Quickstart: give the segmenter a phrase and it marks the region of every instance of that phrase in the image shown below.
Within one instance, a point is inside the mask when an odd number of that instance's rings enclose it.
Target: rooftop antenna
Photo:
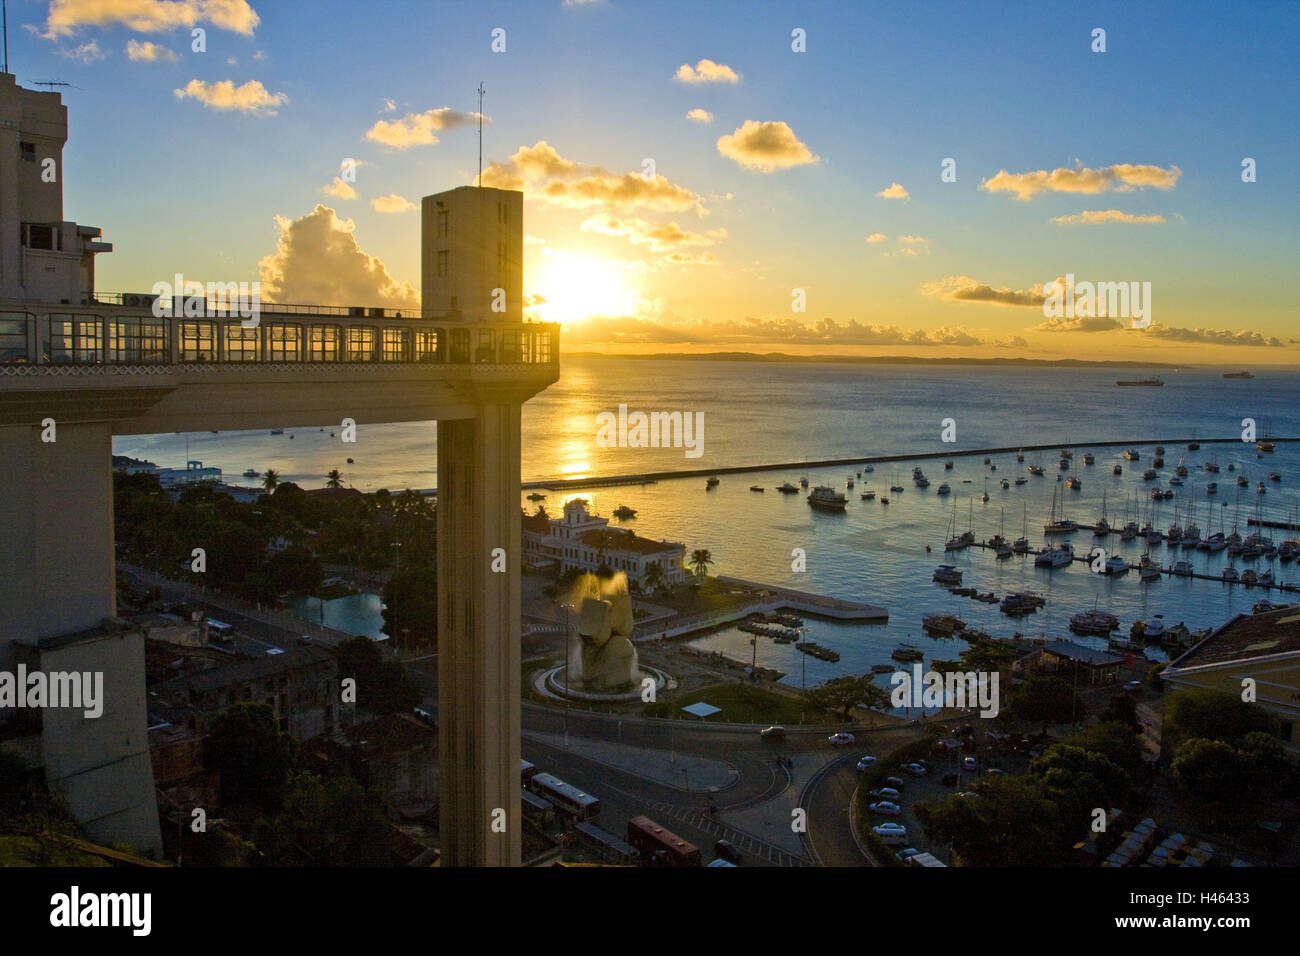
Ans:
[[[482,124],[483,114],[482,109],[483,101],[483,97],[485,90],[481,81],[477,90],[479,97],[478,126],[479,153],[478,162],[478,177],[477,184],[481,189],[482,157]]]
[[[9,73],[7,50],[7,0],[0,0],[0,27],[3,33],[3,46],[4,72]]]
[[[54,87],[68,87],[77,89],[81,89],[67,82],[55,81],[46,81],[42,82],[35,82],[31,85],[38,86],[45,86],[49,87],[51,92],[53,92]]]

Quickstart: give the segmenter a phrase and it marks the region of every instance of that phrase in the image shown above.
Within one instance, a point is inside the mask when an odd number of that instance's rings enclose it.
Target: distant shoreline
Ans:
[[[969,366],[1006,367],[1042,367],[1178,369],[1182,368],[1213,369],[1219,366],[1116,360],[998,358],[893,356],[799,355],[778,352],[760,353],[738,352],[680,353],[607,353],[592,351],[562,352],[562,358],[581,358],[758,362],[819,364],[824,363],[851,364]],[[1238,370],[1234,365],[1229,371]]]

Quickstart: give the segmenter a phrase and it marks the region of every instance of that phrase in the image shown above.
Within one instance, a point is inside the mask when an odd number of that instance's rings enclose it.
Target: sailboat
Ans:
[[[1063,516],[1063,503],[1060,508],[1062,512],[1058,513],[1058,492],[1054,489],[1053,499],[1050,520],[1044,527],[1044,534],[1070,533],[1077,530],[1077,523]]]
[[[1106,495],[1104,491],[1103,496],[1103,504],[1101,516],[1095,524],[1094,529],[1094,536],[1099,537],[1103,537],[1109,534],[1111,530],[1107,520],[1106,501]]]
[[[966,540],[965,535],[957,535],[955,531],[956,513],[956,503],[954,499],[952,516],[949,523],[948,533],[948,537],[945,544],[945,551],[950,551],[963,550],[968,546],[970,542]]]
[[[1013,543],[1012,548],[1015,553],[1028,553],[1031,549],[1027,537],[1027,505],[1025,503],[1022,524],[1022,535]]]
[[[999,534],[992,540],[995,547],[995,554],[998,559],[1003,559],[1011,557],[1014,552],[1012,547],[1006,540],[1004,535],[1005,525],[1005,507],[1001,511],[1001,517]]]

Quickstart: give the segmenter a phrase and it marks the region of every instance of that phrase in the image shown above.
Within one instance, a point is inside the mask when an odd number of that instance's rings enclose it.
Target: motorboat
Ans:
[[[1113,615],[1099,610],[1090,610],[1075,614],[1070,618],[1069,629],[1076,634],[1101,636],[1105,637],[1120,626],[1119,619]]]
[[[914,485],[919,488],[925,488],[929,487],[930,483],[929,479],[923,476],[914,480]]]
[[[621,505],[613,511],[614,517],[621,519],[628,519],[633,518],[637,514],[636,510],[626,506]]]
[[[1079,477],[1071,475],[1067,477],[1065,484],[1068,489],[1075,490],[1081,490],[1082,483]]]
[[[1009,616],[1023,616],[1035,612],[1046,603],[1041,596],[1028,592],[1016,592],[1005,595],[1000,605],[1000,610]]]
[[[950,584],[960,584],[962,581],[963,572],[952,565],[945,565],[937,566],[933,574],[932,580],[939,583]]]
[[[876,496],[876,492],[871,490],[861,492],[860,499],[863,500],[873,500]]]
[[[1206,491],[1207,495],[1213,495],[1217,494],[1218,489],[1217,482],[1209,482],[1206,487]]]
[[[706,481],[706,490],[710,490],[719,485],[720,479],[715,476],[711,476]]]
[[[948,495],[951,491],[950,487],[946,482],[940,484],[936,490],[936,495]]]
[[[847,500],[845,496],[829,486],[821,485],[814,488],[807,498],[808,504],[817,510],[836,512],[844,512]]]
[[[243,476],[247,478],[254,478],[259,477],[261,473],[254,469],[250,468],[243,472]]]
[[[1104,573],[1108,575],[1116,575],[1128,573],[1130,566],[1124,557],[1117,556],[1111,556],[1106,561],[1104,567]]]
[[[1123,469],[1121,465],[1115,464],[1112,469],[1112,474],[1117,476],[1123,474]]]
[[[945,470],[952,470],[954,467],[954,462],[951,460],[947,460],[944,464]]]
[[[950,636],[965,627],[965,622],[952,615],[936,614],[923,617],[922,622],[923,629],[928,633],[943,636]]]
[[[1083,457],[1083,461],[1085,465],[1090,466],[1095,464],[1095,456],[1091,453],[1086,453]]]
[[[755,485],[751,485],[749,490],[752,492],[764,492],[765,488],[762,486]]]
[[[1028,468],[1029,473],[1033,475],[1041,476],[1045,474],[1045,468],[1040,465],[1029,465]]]
[[[794,485],[787,481],[780,485],[777,489],[780,493],[787,494],[792,494],[797,493],[799,489]]]
[[[1192,568],[1190,562],[1183,560],[1179,560],[1173,565],[1172,572],[1175,576],[1190,577],[1192,573]]]
[[[1028,479],[1022,476],[1019,476],[1014,480],[1014,484],[1018,486],[1023,485],[1027,483]]]
[[[1134,448],[1129,448],[1123,453],[1123,457],[1127,460],[1132,461],[1137,461],[1141,458],[1139,452]]]

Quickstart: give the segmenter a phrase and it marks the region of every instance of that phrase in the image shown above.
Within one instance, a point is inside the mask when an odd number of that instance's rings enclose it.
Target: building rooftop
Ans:
[[[1096,666],[1104,666],[1115,665],[1123,663],[1124,658],[1106,651],[1102,651],[1066,640],[1055,640],[1044,645],[1043,652]]]
[[[583,544],[593,548],[599,549],[601,545],[601,535],[608,534],[613,537],[613,544],[609,550],[619,550],[644,554],[655,554],[669,552],[685,548],[682,544],[637,537],[630,531],[609,530],[587,532],[580,539]]]
[[[161,692],[184,685],[194,692],[201,693],[304,667],[331,663],[333,657],[325,651],[309,647],[297,647],[284,650],[284,654],[255,656],[240,660],[225,666],[211,668],[163,682],[155,689]]]
[[[1217,629],[1208,637],[1172,662],[1170,666],[1180,668],[1203,666],[1300,651],[1300,607],[1286,607],[1258,614],[1239,614]]]

